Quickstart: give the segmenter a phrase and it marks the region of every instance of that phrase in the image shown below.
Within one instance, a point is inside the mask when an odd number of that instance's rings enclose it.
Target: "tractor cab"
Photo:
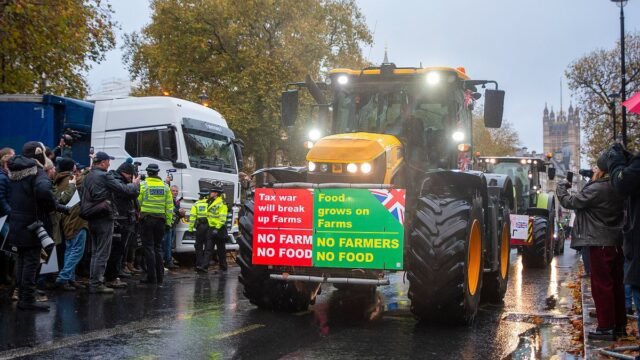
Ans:
[[[491,157],[487,156],[478,158],[478,163],[481,170],[486,173],[491,173],[507,175],[511,180],[514,186],[514,195],[516,207],[516,214],[522,214],[529,213],[538,207],[538,195],[548,188],[547,183],[548,180],[553,180],[555,176],[555,168],[551,167],[544,159],[532,157]]]

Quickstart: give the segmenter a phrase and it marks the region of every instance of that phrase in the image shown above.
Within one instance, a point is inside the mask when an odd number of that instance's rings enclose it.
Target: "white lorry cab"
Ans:
[[[241,142],[235,138],[226,121],[217,111],[195,103],[170,97],[133,97],[129,98],[96,101],[93,117],[91,133],[91,144],[95,152],[103,151],[116,158],[112,163],[113,169],[129,157],[133,158],[141,174],[145,174],[144,169],[151,163],[157,163],[161,170],[160,176],[172,178],[171,185],[178,185],[182,208],[186,209],[187,217],[192,205],[199,197],[198,193],[201,188],[208,188],[216,182],[223,186],[229,211],[227,222],[229,238],[226,249],[236,249],[235,236],[238,231],[237,223],[240,200],[240,186],[238,174],[242,164]],[[188,222],[184,220],[177,225],[175,247],[177,253],[194,252],[195,237],[191,234],[186,233]]]

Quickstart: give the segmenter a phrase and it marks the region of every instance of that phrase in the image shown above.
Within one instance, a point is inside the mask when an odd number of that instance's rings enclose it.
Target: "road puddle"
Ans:
[[[515,350],[505,357],[504,360],[523,360],[554,359],[573,360],[579,358],[565,351],[566,350],[561,339],[558,335],[565,331],[559,323],[562,322],[567,323],[569,319],[551,316],[547,316],[520,314],[509,314],[505,318],[511,317],[510,321],[518,321],[536,324],[537,325],[520,334],[518,344]]]

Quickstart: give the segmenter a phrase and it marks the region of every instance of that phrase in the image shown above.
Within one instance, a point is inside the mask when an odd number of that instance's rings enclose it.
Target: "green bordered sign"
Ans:
[[[312,190],[290,189],[257,189],[255,199],[253,263],[271,265],[307,266],[340,268],[386,269],[401,270],[403,265],[405,189],[316,189]]]

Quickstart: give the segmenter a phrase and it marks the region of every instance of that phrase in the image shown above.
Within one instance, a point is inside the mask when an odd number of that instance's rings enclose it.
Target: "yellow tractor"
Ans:
[[[254,197],[246,202],[240,225],[241,230],[239,262],[245,297],[259,307],[272,310],[301,311],[313,303],[322,283],[333,283],[337,288],[368,289],[388,284],[387,271],[407,271],[411,310],[419,320],[469,324],[474,320],[481,297],[491,301],[501,301],[506,290],[509,269],[510,209],[514,208],[513,186],[509,176],[470,170],[473,150],[472,111],[474,104],[484,95],[484,125],[494,128],[501,127],[504,96],[496,81],[472,80],[462,68],[436,67],[419,68],[402,67],[386,62],[381,65],[360,70],[332,69],[324,83],[316,83],[309,76],[304,82],[289,84],[282,96],[282,120],[284,126],[293,126],[298,113],[299,91],[306,88],[314,99],[317,118],[309,128],[307,163],[305,168],[271,168],[257,171],[258,176],[269,175],[266,182],[259,181]],[[285,216],[274,214],[281,209],[292,210]]]

